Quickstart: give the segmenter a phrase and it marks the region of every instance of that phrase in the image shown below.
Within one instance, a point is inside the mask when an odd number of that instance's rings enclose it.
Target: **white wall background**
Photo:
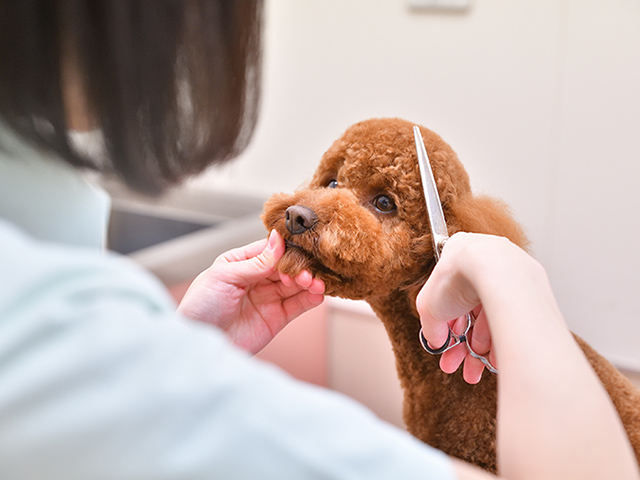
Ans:
[[[309,179],[323,151],[352,123],[375,116],[396,116],[420,123],[440,133],[458,153],[469,172],[475,189],[504,199],[530,234],[536,256],[548,269],[560,304],[572,328],[620,366],[640,369],[640,277],[640,188],[640,0],[471,0],[471,6],[464,14],[411,10],[405,0],[269,0],[266,9],[263,106],[257,132],[248,151],[233,164],[194,181],[191,188],[245,191],[266,197],[276,191],[291,191]]]

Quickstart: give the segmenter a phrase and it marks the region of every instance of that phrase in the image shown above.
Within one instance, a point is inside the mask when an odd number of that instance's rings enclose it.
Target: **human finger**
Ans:
[[[442,371],[449,374],[453,373],[458,370],[458,369],[465,359],[467,355],[466,346],[460,344],[443,353],[441,356],[439,364]]]
[[[309,310],[321,304],[324,300],[324,295],[320,294],[315,294],[305,290],[304,290],[286,299],[282,302],[282,306],[285,313],[285,321],[287,323]]]
[[[255,252],[261,243],[255,242],[234,252],[234,251],[227,252],[224,257],[227,265],[219,265],[220,269],[219,277],[224,281],[241,286],[245,286],[253,284],[265,279],[276,276],[275,269],[277,263],[284,253],[285,248],[284,241],[277,231],[272,230],[267,242],[262,251],[252,257],[247,254]],[[249,256],[245,260],[239,260],[245,255]]]
[[[439,346],[444,345],[449,337],[449,324],[441,319],[435,317],[431,310],[431,306],[427,289],[427,285],[425,285],[418,294],[416,301],[416,306],[421,320],[422,333],[431,346],[435,345]]]
[[[470,332],[467,338],[469,344],[473,351],[480,355],[488,355],[491,345],[491,337],[486,316],[481,307],[477,307],[472,313],[476,319]],[[482,361],[469,354],[466,359],[463,371],[463,377],[468,384],[475,384],[479,382],[486,367]]]
[[[479,305],[479,299],[473,286],[463,274],[456,251],[465,240],[460,240],[460,234],[455,234],[445,245],[441,259],[436,265],[431,275],[419,293],[416,302],[416,307],[419,313],[424,335],[432,344],[442,344],[446,339],[448,332],[447,322],[460,317]]]
[[[465,359],[463,367],[463,377],[466,382],[470,384],[477,384],[481,380],[483,371],[485,367],[483,363],[478,359],[468,354]]]
[[[325,290],[325,286],[323,281],[315,277],[314,278],[310,271],[304,270],[294,278],[295,283],[301,288],[315,294],[323,294]]]
[[[473,327],[472,335],[470,337],[471,346],[474,351],[482,355],[488,353],[491,348],[491,336],[488,322],[486,316],[481,309],[476,317],[476,321]]]
[[[282,283],[284,285],[288,287],[292,286],[295,283],[293,278],[287,274],[279,273],[279,279]]]
[[[458,369],[464,360],[467,354],[466,347],[461,344],[443,353],[441,358],[440,365],[441,369],[446,373],[453,373]],[[457,335],[461,335],[464,334],[466,327],[466,316],[461,316],[453,322],[450,322],[449,325],[453,333]]]
[[[309,271],[305,270],[304,270],[298,274],[294,279],[297,285],[304,289],[308,289],[308,288],[311,284],[313,279],[312,275]]]

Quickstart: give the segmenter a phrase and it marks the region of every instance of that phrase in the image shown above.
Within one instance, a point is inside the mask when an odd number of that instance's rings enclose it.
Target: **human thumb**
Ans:
[[[284,240],[276,230],[271,230],[265,249],[257,255],[244,261],[238,262],[229,266],[233,266],[236,274],[241,283],[248,284],[255,283],[268,277],[273,273],[278,262],[284,253],[285,249]]]
[[[426,284],[418,294],[416,301],[416,308],[419,314],[423,334],[429,343],[437,348],[444,344],[447,340],[449,332],[449,326],[447,322],[436,320],[432,312],[430,298],[430,293]]]

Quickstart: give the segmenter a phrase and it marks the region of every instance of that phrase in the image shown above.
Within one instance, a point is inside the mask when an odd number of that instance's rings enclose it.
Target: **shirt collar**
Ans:
[[[80,246],[99,248],[104,245],[110,207],[109,197],[104,191],[92,183],[78,170],[51,154],[27,145],[5,129],[0,130],[0,218],[14,223],[33,236],[41,240]]]

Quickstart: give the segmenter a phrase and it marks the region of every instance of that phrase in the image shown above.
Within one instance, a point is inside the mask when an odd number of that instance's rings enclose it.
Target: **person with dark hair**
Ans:
[[[146,193],[159,193],[190,175],[201,172],[212,164],[221,163],[239,153],[247,144],[256,121],[260,72],[260,3],[253,1],[228,2],[166,1],[48,1],[26,0],[18,2],[3,2],[0,6],[0,69],[3,73],[0,88],[0,107],[3,121],[31,143],[54,152],[72,165],[92,168],[116,175],[133,189]],[[68,125],[76,126],[79,120],[86,126],[99,125],[106,157],[100,159],[88,157],[75,149],[68,136]]]
[[[429,451],[406,434],[375,420],[370,413],[338,396],[298,382],[247,355],[258,351],[296,316],[321,302],[324,285],[306,272],[293,279],[275,274],[275,265],[284,252],[284,241],[277,235],[224,254],[196,280],[179,307],[180,314],[162,285],[126,259],[101,251],[108,210],[107,196],[85,181],[81,170],[93,170],[119,179],[135,191],[156,196],[191,175],[232,158],[245,148],[254,127],[259,98],[261,2],[252,0],[29,0],[0,3],[0,396],[0,465],[4,478],[298,478],[415,476],[419,466],[448,474],[450,467],[445,455]],[[89,150],[75,142],[76,131],[89,131],[99,146]]]
[[[84,179],[83,169],[115,177],[137,192],[156,196],[190,176],[235,157],[246,146],[255,124],[260,78],[260,31],[262,2],[255,0],[24,0],[0,2],[0,471],[5,479],[159,478],[286,478],[403,478],[486,478],[485,474],[450,458],[379,420],[362,407],[334,393],[298,382],[276,369],[251,358],[290,321],[323,300],[324,284],[305,271],[293,279],[275,272],[286,246],[275,231],[265,240],[225,253],[195,280],[177,309],[160,282],[127,260],[101,250],[108,213],[108,197]],[[568,344],[544,278],[524,253],[488,239],[452,237],[418,302],[427,337],[435,342],[452,314],[474,306],[458,300],[474,299],[483,305],[506,387],[500,389],[501,432],[518,436],[512,445],[500,437],[500,460],[510,478],[565,478],[567,470],[585,478],[607,478],[637,478],[637,469],[612,406],[588,369]],[[519,309],[538,316],[539,329],[529,330],[528,347],[553,340],[559,351],[552,359],[573,365],[572,375],[550,375],[540,366],[526,367],[531,348],[513,349],[505,338],[510,312],[499,293],[515,286],[527,287],[535,296],[512,291]],[[567,404],[561,393],[542,403],[514,394],[519,368],[532,377],[535,394],[548,388],[577,386],[590,398],[572,413],[566,426],[556,425],[554,448],[540,448],[541,433]],[[590,442],[596,467],[582,461],[575,435]],[[522,411],[531,414],[533,435],[513,434]],[[90,131],[98,148],[86,149],[76,142],[76,131]],[[488,252],[511,260],[506,266],[480,260]]]

